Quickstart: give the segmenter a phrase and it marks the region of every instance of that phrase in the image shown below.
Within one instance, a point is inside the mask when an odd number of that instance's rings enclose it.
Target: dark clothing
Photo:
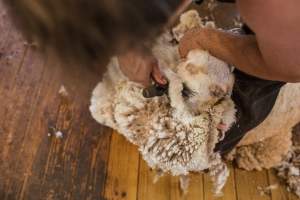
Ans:
[[[235,69],[234,73],[236,78],[232,94],[232,98],[235,103],[237,111],[236,122],[226,134],[225,138],[220,142],[216,146],[215,151],[219,151],[223,154],[227,153],[235,147],[238,143],[245,135],[248,131],[254,128],[260,124],[268,115],[272,109],[275,103],[277,97],[279,93],[280,89],[285,83],[277,81],[273,81],[265,80],[255,77],[251,76],[240,71]]]

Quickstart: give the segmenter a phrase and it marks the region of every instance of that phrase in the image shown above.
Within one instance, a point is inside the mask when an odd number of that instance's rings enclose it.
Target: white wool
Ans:
[[[288,191],[292,191],[293,192],[299,197],[300,197],[300,146],[298,145],[294,145],[291,150],[285,158],[283,162],[275,168],[277,171],[277,175],[286,182],[287,187]]]
[[[203,27],[202,19],[201,18],[196,10],[190,10],[180,16],[180,23],[175,27],[172,29],[175,39],[177,39],[179,41],[184,35],[184,33],[190,29],[198,27]]]
[[[203,22],[202,18],[201,18],[196,10],[189,10],[181,15],[180,18],[180,22],[177,26],[172,29],[172,32],[174,37],[178,42],[184,36],[185,32],[191,29],[200,27],[203,28],[203,27],[208,28],[216,28],[214,21],[209,21]]]
[[[174,175],[188,175],[191,171],[198,172],[209,168],[216,184],[216,192],[220,192],[225,183],[229,173],[219,154],[213,151],[215,145],[221,138],[220,133],[217,129],[218,124],[222,123],[229,127],[234,121],[235,112],[234,105],[229,96],[231,92],[233,83],[233,77],[227,64],[215,58],[205,51],[199,50],[190,51],[186,60],[179,60],[178,47],[170,42],[172,38],[168,32],[159,38],[153,50],[162,71],[165,75],[169,82],[168,95],[148,99],[143,97],[141,86],[127,80],[121,72],[116,58],[112,58],[107,71],[103,79],[93,91],[90,109],[92,116],[100,123],[109,126],[124,135],[129,141],[138,146],[140,152],[149,166],[163,172],[168,172]],[[194,92],[192,96],[182,97],[183,83]]]
[[[69,95],[64,85],[61,85],[60,89],[59,89],[58,93],[63,96],[66,97]]]
[[[180,183],[180,187],[183,191],[184,194],[186,194],[188,190],[189,184],[189,182],[190,180],[188,176],[186,176],[183,175],[179,177]]]
[[[300,169],[295,167],[296,166],[291,166],[289,169],[289,174],[287,175],[292,176],[300,176]]]
[[[63,138],[63,133],[61,131],[57,131],[56,133],[55,131],[55,137],[58,138]]]
[[[208,110],[196,112],[197,107],[194,107],[194,112],[190,112],[191,109],[181,95],[182,85],[180,77],[173,72],[166,73],[170,83],[169,100],[167,96],[157,97],[150,99],[145,99],[142,95],[142,88],[138,85],[122,79],[112,88],[111,82],[104,82],[104,80],[108,80],[109,74],[106,74],[105,78],[94,90],[90,109],[93,116],[98,122],[111,127],[117,130],[121,133],[131,142],[139,146],[139,149],[144,158],[152,168],[158,168],[165,172],[169,172],[175,175],[185,175],[192,171],[200,171],[212,167],[216,168],[213,164],[217,163],[225,173],[216,172],[213,175],[227,176],[228,172],[222,163],[220,157],[214,155],[213,149],[215,144],[219,141],[218,132],[216,128],[218,123],[225,123],[222,119],[227,110],[231,108],[233,116],[229,117],[234,120],[234,106],[231,100],[225,97],[219,104],[206,106]],[[224,178],[217,178],[215,179],[224,181],[221,185],[225,182]],[[109,67],[118,67],[117,65],[111,66]],[[204,85],[205,90],[209,88]],[[228,123],[229,127],[233,121]],[[199,104],[198,108],[203,108]],[[116,74],[110,74],[111,77]]]

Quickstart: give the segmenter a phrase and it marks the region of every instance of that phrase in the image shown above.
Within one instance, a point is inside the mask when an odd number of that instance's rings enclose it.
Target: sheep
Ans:
[[[178,51],[178,45],[171,42],[174,38],[170,32],[165,32],[158,40],[153,49],[153,53],[156,57],[163,73],[169,82],[167,95],[148,99],[143,97],[141,86],[128,80],[120,70],[117,57],[112,58],[107,71],[102,80],[93,91],[90,109],[92,115],[98,122],[114,129],[126,137],[129,141],[137,146],[143,158],[151,168],[156,169],[164,173],[169,173],[175,176],[181,176],[181,180],[191,172],[199,172],[209,169],[215,183],[215,192],[219,194],[226,181],[229,172],[219,153],[214,151],[215,146],[224,136],[224,131],[218,129],[219,123],[229,128],[235,120],[235,111],[234,104],[230,97],[234,81],[231,69],[226,63],[212,56],[208,52],[201,50],[190,51],[186,59],[180,59]],[[182,96],[183,84],[192,92],[187,96]],[[181,24],[176,28],[176,32],[180,33]],[[183,31],[189,30],[186,27]]]

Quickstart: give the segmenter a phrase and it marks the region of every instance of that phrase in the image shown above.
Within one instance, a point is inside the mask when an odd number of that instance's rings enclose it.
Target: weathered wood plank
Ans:
[[[5,92],[9,91],[10,88],[14,83],[18,70],[21,66],[22,61],[26,47],[24,44],[24,40],[19,32],[15,28],[12,24],[6,10],[5,10],[1,0],[0,5],[0,73],[1,77],[0,82],[1,87],[0,90],[0,100],[5,99]]]
[[[55,67],[57,72],[54,79],[50,79],[50,85],[56,85],[50,95],[48,101],[52,99],[54,103],[54,109],[51,108],[51,104],[47,106],[46,112],[40,112],[44,117],[44,127],[46,127],[43,136],[50,131],[52,127],[64,133],[64,137],[61,141],[52,136],[49,141],[42,141],[49,145],[45,150],[45,154],[40,154],[35,161],[39,163],[34,166],[41,166],[34,170],[39,180],[43,187],[39,192],[40,196],[45,196],[55,199],[97,199],[102,198],[105,180],[110,138],[110,130],[102,127],[95,122],[91,117],[88,110],[90,92],[97,81],[95,77],[90,75],[82,68],[78,68],[75,66],[70,66],[66,68],[50,61],[48,65],[49,69]],[[58,94],[59,89],[63,84],[70,95],[66,98]],[[38,185],[37,181],[32,181],[31,189],[35,190]],[[38,148],[43,148],[42,142]],[[28,199],[32,198],[29,194]]]
[[[34,61],[30,59],[31,64],[23,63],[23,64],[18,73],[15,83],[11,89],[9,94],[6,98],[7,102],[5,104],[7,110],[2,119],[2,127],[5,131],[4,135],[6,143],[2,147],[2,152],[1,156],[3,160],[8,160],[6,168],[7,168],[6,172],[10,175],[16,175],[20,178],[17,182],[11,180],[7,190],[8,191],[14,191],[14,194],[17,194],[21,186],[20,182],[31,161],[28,157],[32,148],[24,149],[27,131],[26,130],[33,115],[37,100],[36,95],[40,85],[38,84],[42,77],[43,65],[41,59],[35,59]],[[7,195],[11,194],[7,191],[6,198],[12,198]],[[36,64],[38,67],[32,70],[32,67]],[[25,56],[29,58],[30,56]]]
[[[281,182],[278,177],[277,177],[275,173],[276,173],[275,170],[269,170],[268,172],[268,176],[270,185],[276,185],[277,187],[278,188],[270,191],[271,193],[272,200],[287,200],[289,199],[289,195],[286,189],[286,185],[285,187],[283,183],[281,183]]]
[[[139,167],[139,155],[137,149],[137,147],[129,143],[124,137],[117,133],[114,133],[112,136],[108,166],[107,176],[105,190],[105,198],[108,200],[135,200],[137,196],[138,179]]]
[[[24,63],[18,74],[15,84],[9,95],[9,100],[12,105],[5,116],[4,127],[11,141],[10,145],[2,148],[7,152],[2,154],[2,158],[9,160],[7,164],[6,176],[5,199],[41,199],[45,197],[55,199],[97,199],[102,198],[106,171],[106,162],[108,154],[110,137],[110,130],[104,129],[91,118],[88,109],[89,99],[91,90],[99,79],[82,68],[68,68],[64,70],[56,61],[50,60],[44,67],[43,59],[29,52],[28,56],[24,59]],[[51,127],[64,132],[64,138],[60,140],[46,135],[51,131],[55,131]],[[71,87],[66,87],[70,95],[68,98],[63,98],[58,93],[60,86],[65,83]],[[81,79],[82,83],[77,81]],[[66,75],[65,71],[69,71]]]
[[[221,196],[216,196],[213,191],[213,185],[211,181],[211,177],[207,174],[204,175],[204,191],[205,191],[204,195],[204,199],[207,200],[216,200],[214,199],[223,200],[232,200],[237,198],[236,195],[235,181],[234,177],[235,177],[233,166],[230,164],[228,164],[228,165],[230,172],[230,176],[229,176],[225,186],[222,191],[223,191],[223,195]]]
[[[288,197],[289,195],[289,200],[299,200],[300,198],[293,193],[289,192]],[[277,199],[278,199],[278,198],[277,197]]]
[[[197,174],[193,174],[189,175],[190,180],[189,181],[189,186],[188,190],[185,195],[182,190],[180,188],[180,182],[178,177],[172,177],[171,180],[171,186],[170,199],[173,200],[202,200],[204,196],[204,194],[203,175],[201,174],[195,173]]]
[[[1,77],[0,82],[0,101],[2,106],[0,108],[0,164],[0,178],[2,183],[0,186],[0,199],[8,198],[8,194],[17,186],[11,183],[9,179],[7,179],[7,175],[13,166],[13,162],[11,158],[15,156],[14,154],[10,155],[11,150],[14,143],[15,133],[18,126],[10,127],[11,124],[15,124],[19,125],[17,117],[20,111],[14,109],[25,103],[21,99],[26,97],[26,92],[23,91],[19,92],[17,88],[21,88],[21,84],[17,80],[18,75],[23,64],[23,59],[25,56],[27,47],[24,46],[24,41],[20,35],[12,25],[6,12],[3,8],[2,1],[0,4],[0,28],[1,32],[0,39],[1,37],[0,46],[0,73]],[[34,81],[29,79],[24,79],[28,83]],[[23,118],[24,124],[27,119]],[[16,97],[12,97],[14,93]],[[15,173],[11,174],[15,176]]]
[[[287,191],[287,187],[284,182],[277,177],[276,174],[275,170],[269,170],[268,173],[270,185],[277,185],[277,188],[271,191],[272,200],[299,200],[300,198],[296,196],[296,195],[292,193]]]
[[[238,200],[254,200],[252,199],[259,200],[271,200],[271,196],[265,195],[261,195],[259,191],[258,187],[264,187],[262,188],[269,186],[268,180],[267,173],[265,170],[261,171],[247,171],[240,169],[235,168],[235,180],[237,195]]]
[[[91,90],[100,79],[95,73],[89,71],[85,68],[77,66],[63,66],[54,58],[46,60],[24,44],[24,40],[11,24],[1,4],[0,9],[0,72],[1,76],[0,83],[0,101],[2,105],[0,109],[0,180],[0,199],[43,199],[47,198],[58,199],[98,199],[103,197],[103,191],[105,180],[110,137],[110,130],[102,127],[95,122],[91,117],[88,110],[89,101]],[[50,127],[54,127],[64,133],[64,138],[60,140],[46,135],[50,132]],[[70,95],[68,101],[58,94],[59,87],[64,84],[68,90]]]
[[[141,158],[140,161],[139,179],[138,196],[138,200],[166,200],[170,199],[171,185],[171,180],[170,176],[167,175],[159,178],[157,182],[154,185],[154,180],[157,173],[156,171],[150,169],[145,161]]]

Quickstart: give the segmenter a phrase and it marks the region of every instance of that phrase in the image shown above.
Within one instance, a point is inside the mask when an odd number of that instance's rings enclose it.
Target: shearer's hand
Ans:
[[[203,46],[200,44],[203,42],[200,42],[208,39],[206,36],[206,32],[210,30],[203,28],[193,28],[185,33],[185,34],[181,39],[179,43],[179,52],[181,56],[183,58],[187,56],[188,52],[194,49],[203,49]]]
[[[157,61],[152,55],[148,55],[134,50],[133,51],[129,51],[119,56],[118,57],[119,63],[121,70],[129,79],[130,80],[141,84],[145,87],[149,86],[150,82],[151,76],[155,79],[155,81],[163,85],[167,83],[166,79],[163,76],[159,69]]]

